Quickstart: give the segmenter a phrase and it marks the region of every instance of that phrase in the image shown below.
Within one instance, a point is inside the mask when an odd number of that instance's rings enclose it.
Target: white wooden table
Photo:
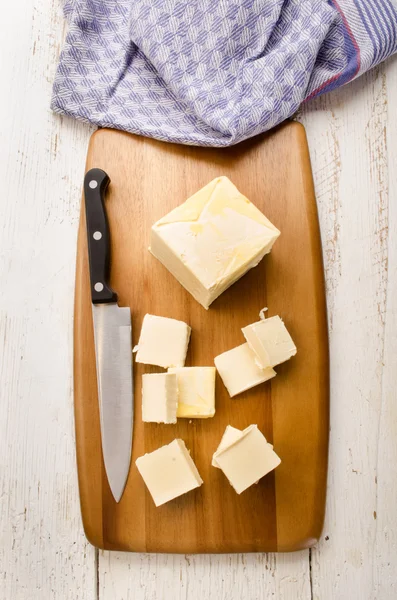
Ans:
[[[76,237],[86,148],[91,128],[52,114],[49,107],[52,80],[65,28],[59,0],[24,0],[23,4],[3,1],[0,29],[1,121],[0,168],[0,476],[0,600],[94,600],[243,599],[312,600],[395,600],[397,596],[397,107],[397,56],[343,89],[305,105],[299,116],[308,132],[320,216],[327,284],[331,357],[331,420],[330,461],[326,523],[321,541],[315,549],[289,555],[254,555],[178,556],[98,552],[85,541],[80,519],[75,459],[72,393],[72,314]]]

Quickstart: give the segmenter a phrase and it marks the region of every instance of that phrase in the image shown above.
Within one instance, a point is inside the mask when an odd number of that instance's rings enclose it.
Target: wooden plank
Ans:
[[[397,596],[397,518],[396,511],[392,510],[397,496],[397,479],[390,476],[390,465],[397,464],[397,309],[397,246],[395,237],[397,230],[397,148],[397,115],[395,109],[397,94],[397,60],[388,61],[385,68],[386,79],[384,83],[386,89],[387,119],[384,142],[388,166],[387,172],[383,171],[385,185],[388,192],[388,202],[387,213],[383,212],[384,230],[380,226],[378,235],[387,237],[387,250],[384,257],[384,267],[387,273],[387,281],[383,289],[385,294],[383,303],[384,341],[382,357],[378,364],[382,392],[379,419],[376,470],[376,503],[372,518],[376,520],[373,553],[373,584],[374,596],[378,598],[392,598]],[[378,165],[378,158],[374,158],[374,166]]]
[[[212,365],[214,356],[243,342],[241,327],[256,320],[261,306],[268,305],[270,314],[278,313],[285,319],[299,350],[296,358],[278,368],[278,378],[231,401],[219,377],[217,383],[217,413],[213,419],[190,422],[181,418],[175,426],[144,425],[141,420],[141,375],[145,368],[135,364],[135,419],[132,466],[124,495],[117,506],[111,495],[102,465],[85,224],[82,218],[78,246],[75,323],[75,400],[80,489],[86,533],[94,544],[109,549],[186,552],[223,552],[227,551],[294,550],[311,546],[320,534],[323,519],[328,437],[328,364],[322,264],[315,202],[304,130],[299,124],[288,124],[270,135],[224,151],[169,145],[109,130],[98,131],[91,140],[86,168],[99,166],[108,172],[112,182],[106,202],[112,237],[112,286],[118,292],[121,305],[132,307],[133,343],[137,343],[144,313],[150,312],[187,321],[193,328],[187,364]],[[227,291],[206,312],[147,250],[151,224],[219,174],[226,174],[283,232],[270,256]],[[211,467],[211,457],[228,423],[241,428],[256,422],[281,455],[282,464],[276,471],[238,497],[221,472]],[[137,457],[177,438],[185,439],[205,483],[199,490],[156,509],[134,464]],[[309,364],[312,376],[306,377]]]
[[[397,118],[395,110],[397,62],[389,61],[349,86],[306,106],[301,117],[307,129],[311,150],[325,256],[330,329],[331,373],[331,428],[329,485],[326,524],[322,542],[311,551],[312,561],[313,598],[329,599],[358,597],[364,600],[395,598],[397,575],[396,529],[397,515],[392,506],[397,493],[397,481],[389,474],[397,453],[396,430],[396,267],[396,142]]]
[[[6,3],[0,25],[0,72],[3,92],[0,97],[1,122],[0,171],[2,190],[0,205],[0,526],[0,600],[25,600],[29,598],[92,600],[96,592],[94,552],[85,539],[82,531],[77,489],[72,408],[71,338],[75,247],[80,187],[89,128],[53,116],[48,108],[52,81],[62,30],[63,19],[57,0],[26,0],[22,12],[16,3]]]
[[[310,600],[310,582],[307,556],[308,550],[291,554],[262,554],[185,555],[139,554],[112,552],[99,552],[99,599],[104,600],[112,600],[116,597],[125,600],[143,600],[175,598],[177,600],[196,600],[211,598],[225,600],[275,598],[279,600]]]

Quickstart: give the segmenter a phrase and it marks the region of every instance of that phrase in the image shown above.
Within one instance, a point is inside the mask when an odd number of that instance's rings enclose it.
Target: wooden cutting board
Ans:
[[[225,150],[172,145],[112,130],[99,130],[91,137],[86,168],[99,167],[107,172],[111,180],[106,202],[111,234],[111,286],[118,292],[120,305],[131,307],[133,346],[138,340],[143,317],[147,312],[186,321],[193,328],[186,365],[213,365],[214,356],[244,342],[240,328],[257,320],[260,308],[268,306],[268,317],[277,314],[283,318],[297,346],[297,356],[276,368],[278,377],[231,400],[217,374],[215,418],[205,420],[179,420],[176,425],[143,424],[141,418],[141,375],[161,369],[134,364],[135,417],[132,460],[126,488],[119,505],[113,501],[102,461],[84,209],[82,205],[77,254],[74,336],[74,386],[77,457],[82,514],[85,532],[90,542],[99,548],[145,552],[178,552],[185,553],[273,551],[292,551],[312,546],[321,534],[325,507],[329,417],[329,373],[327,327],[322,256],[318,220],[305,129],[298,123],[287,123],[273,132]],[[219,174],[227,176],[282,232],[271,254],[228,290],[206,312],[172,276],[148,251],[150,228],[153,223]],[[280,467],[238,496],[220,470],[211,467],[211,458],[228,423],[241,429],[256,423],[282,459]],[[185,440],[205,485],[156,509],[135,465],[136,458],[177,438]]]

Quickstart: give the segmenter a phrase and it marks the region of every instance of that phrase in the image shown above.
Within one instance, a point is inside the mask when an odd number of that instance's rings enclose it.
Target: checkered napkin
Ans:
[[[66,0],[65,13],[69,21],[69,30],[56,74],[53,90],[52,107],[54,111],[105,127],[111,127],[172,142],[210,146],[228,146],[267,130],[293,114],[302,102],[346,83],[383,60],[397,50],[397,5],[394,0],[223,0]]]

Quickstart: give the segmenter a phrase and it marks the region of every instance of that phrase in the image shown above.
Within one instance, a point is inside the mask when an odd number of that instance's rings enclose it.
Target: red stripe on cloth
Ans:
[[[347,31],[351,39],[353,45],[356,51],[357,59],[357,67],[355,71],[350,80],[350,81],[356,76],[359,71],[361,64],[361,55],[359,46],[354,36],[347,20],[337,0],[331,0],[337,9],[341,16]],[[309,95],[305,100],[305,102],[311,99],[320,92],[326,87],[333,82],[340,78],[343,74],[343,71],[333,76],[328,80],[322,84]]]

